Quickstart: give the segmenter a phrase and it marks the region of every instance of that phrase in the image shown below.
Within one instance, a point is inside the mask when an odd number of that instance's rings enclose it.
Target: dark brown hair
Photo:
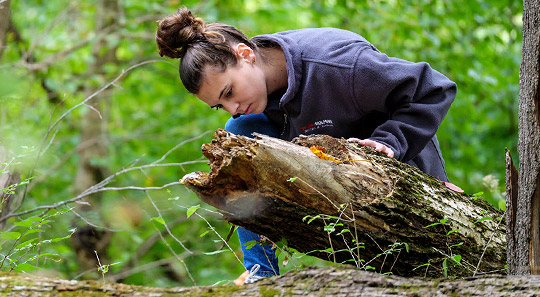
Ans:
[[[182,82],[188,91],[194,94],[199,93],[202,82],[203,71],[205,66],[210,66],[220,71],[225,71],[227,66],[235,66],[238,60],[235,51],[232,47],[239,43],[245,44],[258,53],[258,47],[252,42],[239,30],[235,27],[220,23],[214,23],[206,25],[202,18],[194,17],[191,12],[186,8],[180,8],[178,12],[165,18],[159,22],[158,29],[156,33],[156,40],[160,55],[172,58],[180,58],[179,72]]]

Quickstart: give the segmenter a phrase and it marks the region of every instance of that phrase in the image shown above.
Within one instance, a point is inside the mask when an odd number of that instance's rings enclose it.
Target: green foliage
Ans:
[[[518,73],[520,60],[522,3],[518,1],[445,1],[441,0],[399,1],[295,1],[269,0],[149,1],[131,0],[118,2],[121,7],[116,26],[106,32],[105,47],[113,50],[117,62],[105,65],[97,72],[93,70],[98,37],[105,33],[96,30],[98,12],[96,1],[28,1],[11,1],[12,19],[18,33],[10,32],[1,58],[0,73],[0,144],[20,158],[13,169],[23,174],[22,183],[2,191],[9,192],[29,186],[21,210],[28,210],[74,198],[80,150],[87,144],[81,132],[84,115],[94,111],[85,105],[74,109],[51,129],[52,124],[96,90],[104,86],[131,66],[143,61],[160,60],[130,70],[104,94],[95,97],[100,102],[102,121],[97,123],[105,133],[106,157],[93,159],[92,164],[106,167],[109,175],[127,168],[153,163],[182,141],[204,135],[170,152],[161,163],[179,163],[201,159],[200,145],[211,140],[211,134],[202,134],[223,126],[228,117],[224,112],[216,112],[185,91],[178,78],[178,62],[159,58],[153,38],[157,20],[185,5],[208,22],[218,21],[237,26],[249,36],[304,27],[333,26],[360,33],[388,55],[415,61],[426,61],[458,84],[458,96],[439,130],[438,135],[450,180],[469,193],[484,192],[482,198],[501,208],[504,204],[504,190],[499,181],[504,179],[504,146],[517,156],[517,101],[519,89]],[[235,257],[241,249],[234,234],[229,243],[232,250],[218,248],[224,243],[218,235],[227,234],[228,228],[216,214],[204,210],[196,196],[181,186],[173,186],[166,190],[148,191],[160,212],[159,214],[143,191],[105,191],[99,199],[101,217],[94,212],[84,218],[101,227],[115,230],[107,254],[113,264],[102,263],[108,270],[106,277],[127,269],[130,259],[141,265],[175,257],[162,239],[149,244],[159,230],[171,248],[186,264],[173,259],[166,269],[159,265],[132,274],[123,280],[128,283],[161,286],[192,285],[190,273],[200,286],[236,278],[244,269]],[[10,219],[0,235],[5,268],[28,271],[35,267],[54,270],[63,278],[76,278],[81,272],[65,233],[73,221],[84,224],[81,218],[70,212],[55,217],[54,224],[37,212]],[[186,173],[209,169],[206,164],[196,163],[182,166],[144,168],[116,176],[110,186],[156,187],[176,181]],[[280,261],[290,263],[281,271],[312,264],[327,265],[286,248],[287,252],[280,252]],[[331,219],[326,226],[327,232],[348,233]],[[166,226],[190,250],[196,253],[190,254],[166,232]],[[146,253],[140,254],[139,247],[150,244]],[[304,218],[308,223],[321,217]],[[403,245],[387,249],[398,251]],[[204,216],[212,228],[202,219],[197,214]],[[454,258],[447,265],[457,265]]]
[[[42,258],[55,260],[60,258],[60,254],[45,252],[36,249],[47,248],[54,243],[69,239],[76,229],[69,230],[70,234],[61,237],[44,240],[40,233],[54,221],[49,218],[63,214],[68,210],[63,211],[53,211],[49,214],[39,217],[38,216],[30,217],[24,220],[14,222],[12,230],[19,230],[17,231],[6,231],[0,232],[0,269],[7,271],[20,271],[27,272],[40,269],[40,267],[30,264],[37,260]]]

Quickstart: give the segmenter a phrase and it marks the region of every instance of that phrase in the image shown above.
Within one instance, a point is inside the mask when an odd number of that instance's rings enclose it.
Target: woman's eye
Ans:
[[[228,90],[225,95],[226,97],[230,97],[232,94],[232,88],[228,89]]]
[[[214,106],[211,106],[211,108],[218,110],[224,107],[220,104],[218,104]]]

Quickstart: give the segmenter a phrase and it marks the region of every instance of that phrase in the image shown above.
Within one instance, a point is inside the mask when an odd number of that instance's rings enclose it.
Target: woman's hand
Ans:
[[[363,139],[363,140],[356,138],[350,138],[346,140],[350,142],[358,143],[364,146],[368,146],[373,148],[377,151],[386,154],[388,157],[393,158],[394,154],[393,150],[388,147],[385,145],[369,139]]]

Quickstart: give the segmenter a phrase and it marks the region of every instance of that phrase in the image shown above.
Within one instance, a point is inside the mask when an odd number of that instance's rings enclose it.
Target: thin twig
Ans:
[[[455,260],[453,257],[434,247],[432,247],[432,249],[438,252],[442,255],[453,260],[455,262],[459,264],[466,269],[471,272],[473,272],[473,270],[465,265],[463,265]],[[474,268],[474,265],[471,264],[465,261],[462,262]]]
[[[480,266],[482,260],[489,245],[492,240],[502,221],[502,218],[505,216],[506,212],[506,210],[501,216],[499,221],[497,225],[486,245],[484,248],[480,258],[473,274],[473,277],[475,277],[477,273]]]
[[[156,226],[152,221],[152,224],[157,231],[164,244],[167,246],[170,251],[180,263],[182,263],[189,277],[195,286],[197,284],[190,272],[184,260],[174,251],[170,245],[165,239],[158,228]]]
[[[103,180],[95,185],[89,188],[80,194],[85,194],[88,192],[94,193],[95,190],[103,187],[109,183],[114,180],[114,178],[122,174],[126,173],[130,171],[138,170],[148,168],[159,167],[163,167],[180,166],[201,163],[205,163],[208,161],[202,160],[198,160],[194,161],[189,161],[181,163],[175,163],[153,164],[149,164],[136,167],[132,167],[119,171],[108,177]]]
[[[161,266],[165,264],[168,264],[173,262],[175,258],[173,257],[168,257],[170,258],[160,259],[160,260],[144,264],[140,266],[132,268],[133,269],[126,270],[115,275],[107,276],[106,281],[115,283],[127,277],[137,273],[142,272]],[[185,253],[180,255],[180,257],[186,257]]]
[[[117,274],[122,274],[125,272],[135,269],[134,267],[141,257],[145,255],[160,239],[159,234],[154,234],[148,238],[138,247],[134,254],[127,262],[122,268],[122,270]],[[177,219],[168,225],[172,228],[176,227],[178,225],[186,220],[186,219],[182,217],[178,217]],[[161,231],[162,234],[167,233],[166,229]],[[194,254],[198,254],[195,251]]]
[[[321,192],[312,186],[301,178],[300,177],[296,177],[297,179],[301,181],[313,190],[315,191],[329,201],[338,211],[340,210],[339,206],[338,206],[329,198]],[[349,221],[351,220],[351,218],[347,216],[346,216]]]
[[[119,232],[124,230],[115,230],[104,227],[98,226],[95,224],[94,224],[80,214],[75,211],[74,212],[74,208],[71,208],[71,212],[74,214],[86,223],[86,224],[91,226],[97,229],[100,229],[109,231],[114,232]]]
[[[136,64],[131,66],[120,73],[117,77],[107,84],[89,96],[81,102],[71,108],[63,114],[51,125],[50,125],[44,137],[42,142],[32,169],[30,171],[28,176],[32,176],[35,169],[41,158],[42,153],[45,147],[46,148],[45,144],[51,132],[56,126],[61,121],[74,110],[79,107],[85,105],[89,101],[108,88],[113,85],[119,80],[127,73],[136,68],[146,64],[158,62],[164,62],[170,64],[170,62],[158,60],[148,60]],[[28,184],[25,185],[22,196],[20,200],[20,204],[14,208],[14,212],[18,210],[22,205],[28,192]],[[3,217],[0,222],[4,221],[8,217],[13,216],[13,214]]]
[[[227,242],[215,229],[205,218],[196,212],[193,213],[203,220],[204,220],[212,231],[219,237],[232,253],[236,258],[242,265],[244,268],[245,269],[246,269],[243,263],[244,262],[240,260],[237,255]],[[267,257],[268,259],[268,256]]]
[[[99,192],[108,191],[112,191],[133,190],[138,190],[142,191],[153,190],[159,190],[167,188],[171,186],[178,185],[182,185],[182,183],[178,182],[171,182],[173,183],[169,183],[162,186],[154,187],[140,187],[136,186],[116,187],[105,187],[92,192],[91,193],[91,194]]]
[[[132,70],[138,67],[148,64],[152,63],[163,62],[168,63],[167,61],[159,60],[148,60],[136,64],[131,66],[126,69],[121,71],[121,72],[117,77],[95,92],[90,95],[81,102],[71,108],[63,114],[49,127],[49,132],[62,120],[69,114],[74,110],[81,106],[85,105],[89,101],[96,97],[99,94],[113,85],[119,80],[126,74]]]
[[[154,208],[157,212],[159,217],[162,221],[164,226],[167,231],[168,234],[180,245],[185,249],[185,251],[189,253],[190,254],[194,254],[187,248],[186,248],[182,242],[174,236],[166,223],[159,209],[147,191],[145,191],[145,193],[147,197],[150,201]]]
[[[51,205],[41,206],[28,210],[16,213],[9,214],[4,217],[0,218],[0,223],[12,217],[20,216],[28,214],[36,211],[43,210],[48,210],[57,208],[61,206],[69,204],[75,202],[95,193],[112,190],[141,190],[145,191],[150,190],[157,190],[166,188],[172,186],[176,185],[180,185],[182,183],[176,182],[170,183],[160,187],[135,187],[113,188],[103,188],[83,193],[69,200],[62,201]]]
[[[211,130],[208,130],[199,135],[189,139],[185,140],[178,144],[167,152],[159,159],[151,163],[151,165],[158,163],[162,161],[171,153],[177,149],[185,144],[199,139],[203,137],[207,134],[211,132]]]

